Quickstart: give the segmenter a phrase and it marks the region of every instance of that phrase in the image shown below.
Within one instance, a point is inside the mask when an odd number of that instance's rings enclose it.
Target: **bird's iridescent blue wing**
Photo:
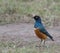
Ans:
[[[34,26],[34,27],[39,29],[40,31],[41,32],[45,34],[47,35],[45,36],[47,36],[51,39],[53,39],[53,37],[49,34],[45,28],[41,22],[41,24],[37,22],[36,22]]]

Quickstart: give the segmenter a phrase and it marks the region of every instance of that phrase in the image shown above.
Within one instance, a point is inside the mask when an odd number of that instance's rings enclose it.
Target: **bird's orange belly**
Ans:
[[[37,36],[38,37],[41,39],[46,39],[48,37],[46,35],[39,31],[39,29],[35,29],[35,31],[34,29],[35,33]]]

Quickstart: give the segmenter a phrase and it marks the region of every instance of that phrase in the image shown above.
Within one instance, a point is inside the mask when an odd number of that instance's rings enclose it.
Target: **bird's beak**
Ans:
[[[36,14],[29,14],[27,15],[33,18]]]
[[[32,14],[33,18],[35,15],[36,14]]]
[[[37,14],[32,14],[32,18],[35,18],[33,17]]]

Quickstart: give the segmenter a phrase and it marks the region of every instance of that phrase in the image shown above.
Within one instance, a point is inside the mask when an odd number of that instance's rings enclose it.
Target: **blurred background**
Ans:
[[[33,23],[32,17],[31,16],[32,14],[36,14],[40,16],[41,16],[42,19],[44,24],[47,26],[59,26],[60,24],[60,0],[0,0],[0,25],[12,23],[22,23],[20,22],[26,23],[24,22],[29,23]]]
[[[60,53],[60,0],[0,0],[0,53]],[[37,37],[36,36],[34,32],[34,18],[33,20],[32,15],[35,15],[33,14],[39,15],[41,18],[43,23],[47,30],[53,37],[55,41],[51,41],[50,39],[47,39],[46,43],[46,47],[35,47],[38,46],[40,45],[40,39]]]

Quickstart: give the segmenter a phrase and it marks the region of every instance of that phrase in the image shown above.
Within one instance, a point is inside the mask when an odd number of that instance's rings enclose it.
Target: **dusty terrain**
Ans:
[[[6,47],[17,48],[19,47],[19,48],[26,47],[30,46],[31,48],[37,45],[39,45],[40,42],[40,39],[36,37],[36,35],[34,34],[34,28],[33,28],[33,24],[28,23],[27,25],[26,23],[19,23],[19,24],[7,24],[7,25],[2,25],[2,26],[0,26],[0,48],[2,50],[5,51],[6,49],[3,49],[3,48],[6,48]],[[56,41],[52,42],[49,38],[46,40],[46,44],[48,47],[53,47],[54,46],[55,49],[55,46],[57,46],[57,51],[60,52],[60,27],[49,28],[49,29],[47,29],[50,34],[54,37],[54,39]],[[23,53],[22,51],[21,53]],[[1,52],[4,53],[4,52]],[[2,48],[2,47],[4,47]],[[1,48],[2,48],[2,49]],[[8,51],[8,50],[7,51]],[[11,52],[12,53],[12,52]],[[33,53],[33,52],[32,53]]]

